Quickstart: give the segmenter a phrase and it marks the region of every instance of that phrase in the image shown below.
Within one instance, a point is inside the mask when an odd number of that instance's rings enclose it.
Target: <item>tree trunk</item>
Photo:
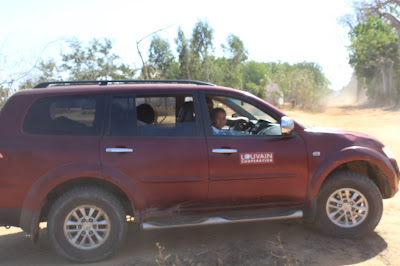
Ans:
[[[391,105],[394,104],[395,104],[395,97],[396,97],[395,93],[395,89],[393,85],[393,62],[391,59],[387,58],[385,62],[386,67],[387,71],[387,75],[388,85],[387,83],[388,89],[387,103]]]
[[[209,60],[207,50],[205,56],[206,73],[206,81],[209,82]]]
[[[191,76],[190,71],[189,64],[188,60],[185,60],[185,63],[187,74],[188,79],[191,80],[192,79]]]
[[[387,101],[388,96],[387,89],[387,81],[385,65],[385,61],[386,60],[382,59],[380,61],[380,66],[382,81],[382,98],[380,99],[381,103],[385,105]]]
[[[141,53],[139,47],[139,42],[137,42],[137,50],[142,62],[144,70],[145,78],[147,80],[149,80],[149,77],[147,67],[144,61]]]
[[[399,56],[400,54],[400,22],[397,18],[392,15],[387,13],[383,13],[382,16],[389,20],[394,28],[397,30],[398,36],[398,46]],[[400,108],[400,93],[397,91],[396,93],[396,90],[393,85],[392,87],[392,91],[395,95],[397,93],[397,96],[395,102],[395,108]],[[396,5],[400,6],[400,1],[394,1]]]
[[[400,109],[400,94],[398,91],[397,94],[397,102],[395,106],[396,109]]]
[[[398,42],[399,54],[400,52],[400,22],[397,18],[392,15],[388,13],[379,13],[379,10],[378,13],[379,14],[390,21],[391,25],[397,30],[398,36]]]
[[[356,97],[355,101],[357,104],[360,100],[361,90],[362,92],[363,83],[361,82],[359,77],[357,77],[356,83],[357,81],[356,92]]]

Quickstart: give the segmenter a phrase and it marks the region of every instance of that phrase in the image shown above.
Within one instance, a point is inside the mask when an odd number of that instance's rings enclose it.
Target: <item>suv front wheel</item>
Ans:
[[[48,233],[52,245],[58,253],[70,260],[78,262],[92,262],[101,260],[113,254],[121,245],[125,239],[127,227],[125,213],[121,204],[114,195],[102,189],[94,187],[81,187],[72,190],[61,196],[53,205],[50,211],[48,221]]]
[[[322,230],[327,233],[338,237],[349,238],[354,238],[361,237],[374,230],[381,218],[383,209],[382,197],[378,188],[374,182],[360,173],[349,171],[342,171],[333,174],[323,185],[318,196],[317,203],[317,223]]]

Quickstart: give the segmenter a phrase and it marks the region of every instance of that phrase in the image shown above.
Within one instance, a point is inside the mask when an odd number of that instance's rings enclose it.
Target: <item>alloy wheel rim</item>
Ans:
[[[368,202],[364,195],[360,192],[354,189],[348,188],[341,188],[332,193],[328,198],[326,205],[326,209],[327,215],[331,222],[338,226],[345,228],[351,228],[359,225],[365,220],[367,216],[369,211]]]
[[[110,234],[111,226],[110,220],[107,214],[99,207],[90,205],[84,205],[76,208],[68,214],[64,222],[64,234],[69,243],[76,248],[83,250],[89,250],[97,248],[106,242]]]

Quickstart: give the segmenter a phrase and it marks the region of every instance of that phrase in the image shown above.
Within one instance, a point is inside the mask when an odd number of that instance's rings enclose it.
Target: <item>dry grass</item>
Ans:
[[[156,264],[159,266],[181,266],[185,265],[190,266],[199,266],[202,264],[198,263],[194,263],[191,259],[183,258],[183,259],[176,255],[175,253],[173,257],[171,254],[164,254],[165,249],[161,244],[157,242],[156,244],[158,251],[158,253],[155,259]],[[218,263],[217,263],[217,265],[223,265]]]
[[[274,265],[282,265],[287,266],[298,265],[302,265],[302,264],[298,258],[296,258],[294,254],[286,248],[282,242],[281,237],[281,233],[279,232],[276,236],[276,241],[270,241],[273,247],[276,251],[271,251],[271,254],[275,259]]]

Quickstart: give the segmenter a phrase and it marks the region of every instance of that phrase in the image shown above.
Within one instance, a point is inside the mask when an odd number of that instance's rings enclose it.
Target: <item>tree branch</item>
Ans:
[[[6,84],[13,84],[13,83],[22,79],[28,76],[37,66],[42,58],[42,55],[47,48],[54,43],[61,41],[60,39],[57,39],[46,44],[39,54],[39,55],[36,60],[36,61],[32,67],[27,71],[20,74],[19,77],[13,78],[7,81],[7,80],[0,82],[0,86],[4,86]]]
[[[139,43],[143,40],[152,35],[169,28],[173,26],[175,24],[172,24],[166,27],[153,32],[147,35],[138,41],[136,43],[137,48],[139,56],[140,56],[143,66],[145,74],[145,77],[148,81],[149,77],[146,64],[145,63],[139,48]]]
[[[400,22],[397,18],[392,15],[388,13],[381,13],[381,17],[382,16],[390,21],[393,26],[399,31],[400,31]]]

